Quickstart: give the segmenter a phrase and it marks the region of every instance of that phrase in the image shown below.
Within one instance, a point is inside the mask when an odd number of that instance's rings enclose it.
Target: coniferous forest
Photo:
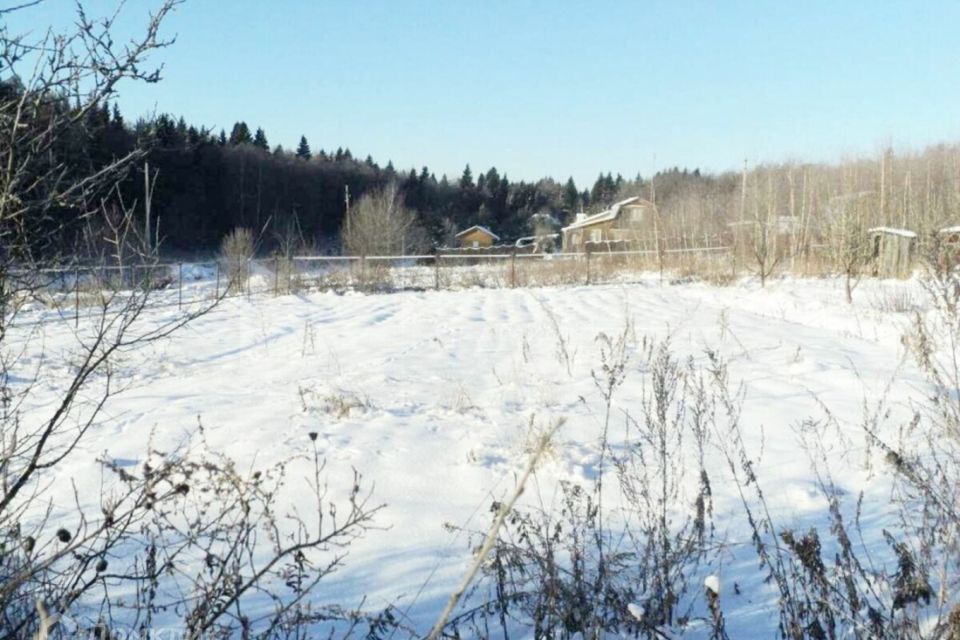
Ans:
[[[104,105],[91,113],[83,127],[79,127],[75,155],[78,166],[99,167],[141,145],[148,149],[149,172],[154,181],[151,207],[164,250],[181,252],[210,251],[234,228],[245,227],[260,233],[266,248],[280,235],[294,233],[322,253],[335,252],[349,197],[354,202],[371,190],[393,182],[399,186],[406,206],[416,211],[434,246],[449,244],[456,232],[474,224],[487,225],[507,240],[534,233],[535,214],[548,214],[563,224],[578,211],[598,211],[613,202],[628,186],[639,192],[644,184],[639,176],[629,181],[618,175],[600,174],[592,188],[580,190],[571,177],[564,182],[545,177],[535,182],[513,181],[493,167],[480,172],[467,165],[460,176],[435,175],[428,167],[405,169],[367,157],[359,159],[348,149],[324,150],[302,136],[295,150],[272,144],[266,131],[238,121],[229,131],[214,132],[169,115],[128,123],[116,105]],[[127,206],[142,200],[144,190],[143,165],[128,173],[119,189]],[[675,170],[657,175],[659,188],[669,191],[671,183],[701,180],[699,171]]]

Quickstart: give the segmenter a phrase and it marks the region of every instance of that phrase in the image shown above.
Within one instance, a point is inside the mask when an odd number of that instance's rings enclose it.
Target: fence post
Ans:
[[[75,327],[79,326],[79,306],[80,302],[79,297],[79,267],[75,265],[75,273],[74,271],[75,279]]]
[[[435,259],[435,267],[434,272],[435,278],[435,289],[438,290],[440,289],[440,264],[441,256],[439,252],[437,252],[434,257]]]
[[[586,255],[586,284],[589,285],[590,283],[590,257],[591,253],[589,249],[586,249],[585,253]]]
[[[287,294],[292,294],[292,287],[293,271],[295,263],[292,256],[287,259],[288,264],[287,283]]]
[[[361,255],[360,262],[360,270],[361,274],[360,281],[360,286],[361,290],[366,290],[366,259],[365,255]]]
[[[220,274],[220,262],[218,259],[215,264],[216,264],[216,281],[215,296],[215,300],[219,298]]]
[[[511,255],[511,288],[516,288],[516,249],[514,249]]]
[[[181,261],[178,265],[178,309],[182,309],[182,291],[183,269],[183,265]]]
[[[275,257],[274,262],[274,295],[275,297],[279,295],[279,257]]]

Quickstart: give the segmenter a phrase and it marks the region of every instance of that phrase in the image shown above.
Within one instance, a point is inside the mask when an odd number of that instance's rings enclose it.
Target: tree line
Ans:
[[[264,244],[277,243],[277,236],[294,234],[318,251],[337,251],[348,206],[368,194],[396,185],[407,208],[415,211],[431,245],[450,245],[456,232],[475,224],[487,225],[507,240],[539,232],[538,222],[546,219],[566,224],[580,211],[600,211],[631,189],[641,190],[649,183],[638,176],[630,181],[609,173],[599,175],[592,188],[579,189],[572,177],[563,182],[548,177],[533,182],[513,181],[494,167],[475,173],[468,163],[459,177],[438,176],[427,167],[399,171],[390,160],[383,166],[368,155],[363,160],[342,147],[332,151],[314,148],[304,135],[294,150],[271,144],[265,129],[239,121],[230,129],[217,132],[165,114],[128,123],[117,106],[104,103],[91,110],[76,131],[77,144],[68,157],[77,171],[97,169],[137,148],[146,148],[146,163],[128,172],[116,193],[128,205],[144,202],[144,170],[154,177],[151,204],[157,236],[167,250],[201,251],[214,249],[231,230],[241,227],[262,231]],[[658,188],[669,192],[677,183],[703,181],[699,172],[675,169],[657,174]]]
[[[513,182],[493,168],[474,177],[469,164],[458,179],[439,178],[427,168],[399,172],[390,161],[383,167],[371,157],[355,158],[349,149],[314,150],[305,136],[293,150],[270,145],[266,132],[238,121],[228,134],[224,129],[217,133],[165,114],[128,125],[117,107],[103,106],[92,112],[85,127],[89,139],[85,161],[92,166],[100,166],[138,145],[145,145],[150,169],[156,176],[151,208],[158,220],[157,234],[167,248],[186,251],[212,249],[234,228],[243,227],[266,232],[263,237],[268,244],[275,235],[293,233],[322,250],[334,250],[350,204],[359,201],[363,195],[396,184],[402,194],[405,206],[415,211],[433,243],[447,243],[455,232],[473,224],[490,225],[507,237],[527,234],[530,215],[546,212],[564,221],[589,193],[566,194],[561,186],[548,178],[535,183]],[[142,168],[130,173],[121,185],[121,192],[128,203],[143,196]]]
[[[399,171],[390,160],[383,166],[369,155],[362,159],[343,147],[332,151],[313,147],[304,135],[294,150],[271,144],[267,132],[242,121],[217,132],[165,114],[128,123],[118,107],[105,101],[88,110],[56,144],[57,171],[78,174],[101,169],[137,150],[143,150],[145,161],[129,168],[111,194],[97,194],[97,198],[122,200],[124,207],[143,211],[145,169],[153,176],[151,206],[156,236],[165,250],[192,252],[214,250],[234,228],[249,228],[259,235],[264,251],[299,244],[298,250],[339,253],[347,208],[394,185],[404,207],[414,212],[426,246],[453,245],[456,232],[478,223],[489,227],[506,240],[557,229],[546,226],[569,223],[579,211],[594,213],[625,197],[639,195],[656,203],[660,218],[656,234],[674,244],[696,246],[730,234],[731,225],[753,224],[753,228],[790,228],[791,236],[780,243],[794,255],[809,245],[827,242],[838,227],[850,227],[849,209],[857,205],[856,234],[870,224],[893,225],[923,230],[952,222],[960,200],[960,151],[955,145],[938,145],[916,153],[897,154],[886,148],[875,158],[859,158],[836,163],[780,163],[711,174],[675,167],[649,177],[600,174],[591,187],[581,189],[571,177],[564,182],[548,177],[533,182],[513,181],[494,167],[475,173],[468,164],[459,177],[438,176],[427,167]],[[52,218],[61,221],[82,217],[84,207],[64,207]],[[24,91],[11,79],[0,84],[0,92],[7,97]],[[47,109],[71,110],[66,100],[52,96]],[[37,171],[54,170],[38,162]]]

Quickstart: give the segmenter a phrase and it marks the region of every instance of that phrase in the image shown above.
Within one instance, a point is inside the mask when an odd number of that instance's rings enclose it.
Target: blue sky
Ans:
[[[236,119],[265,129],[270,143],[293,147],[303,132],[315,148],[349,147],[355,155],[371,154],[382,164],[391,158],[398,168],[427,165],[437,174],[458,175],[468,161],[475,172],[494,166],[514,179],[573,176],[583,188],[602,170],[632,176],[675,165],[719,171],[766,161],[797,160],[827,161],[876,152],[884,145],[916,150],[930,143],[960,140],[960,3],[954,2],[545,2],[229,0],[188,0],[168,21],[166,32],[178,35],[176,45],[155,58],[165,64],[165,80],[157,86],[122,86],[119,101],[128,118],[156,111],[183,115],[191,122],[228,130]],[[72,1],[48,0],[16,18],[19,26],[36,27],[69,19]],[[123,26],[139,24],[154,1],[128,0]],[[90,13],[107,13],[114,1],[90,0]]]

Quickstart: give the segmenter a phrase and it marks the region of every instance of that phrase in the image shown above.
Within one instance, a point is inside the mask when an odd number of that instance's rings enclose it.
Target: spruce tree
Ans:
[[[579,199],[579,193],[572,177],[570,177],[566,183],[563,194],[563,207],[569,212],[574,212],[577,210],[577,206]]]
[[[467,164],[460,180],[459,185],[461,189],[473,189],[475,185],[474,184],[471,170],[469,164]]]
[[[265,133],[262,128],[258,127],[254,136],[253,141],[253,146],[265,151],[269,151],[269,145]]]
[[[249,129],[246,123],[242,121],[235,124],[230,135],[229,142],[231,145],[250,144],[252,141],[252,137]]]
[[[300,159],[306,160],[310,160],[312,156],[311,150],[306,137],[302,134],[296,153],[296,157]]]

